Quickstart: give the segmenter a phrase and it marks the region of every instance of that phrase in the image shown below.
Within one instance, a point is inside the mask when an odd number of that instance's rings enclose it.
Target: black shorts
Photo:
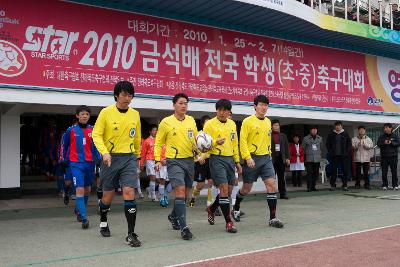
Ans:
[[[205,164],[201,165],[199,162],[195,162],[195,173],[194,180],[197,182],[205,182],[206,179],[211,179],[211,176],[209,164],[209,159],[205,159]]]

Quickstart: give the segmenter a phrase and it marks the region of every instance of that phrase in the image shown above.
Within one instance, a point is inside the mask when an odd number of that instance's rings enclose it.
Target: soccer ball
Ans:
[[[209,134],[202,132],[200,132],[196,137],[196,144],[198,148],[201,152],[205,152],[209,150],[211,148],[212,144],[212,138]]]

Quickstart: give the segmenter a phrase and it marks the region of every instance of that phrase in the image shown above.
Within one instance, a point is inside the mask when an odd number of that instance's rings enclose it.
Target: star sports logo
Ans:
[[[0,39],[0,75],[7,77],[13,77],[21,75],[26,69],[27,65],[27,61],[25,56],[21,49],[12,43]]]

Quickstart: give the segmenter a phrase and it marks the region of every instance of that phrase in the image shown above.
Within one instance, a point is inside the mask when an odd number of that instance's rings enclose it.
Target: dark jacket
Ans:
[[[290,159],[289,150],[289,143],[286,135],[282,133],[279,133],[280,145],[280,150],[282,157],[283,163],[285,163],[286,159]],[[276,157],[275,148],[275,144],[273,136],[273,132],[272,131],[271,138],[271,144],[272,158],[274,163],[275,163],[277,159]]]
[[[328,136],[327,138],[326,145],[328,152],[331,156],[344,156],[348,157],[351,155],[351,151],[352,147],[351,139],[347,132],[343,130],[339,133],[333,130]]]
[[[379,146],[380,150],[381,157],[391,157],[395,156],[398,157],[398,148],[400,144],[399,137],[397,134],[391,133],[393,134],[384,134],[379,137],[377,144]],[[391,144],[384,144],[385,140],[391,140]]]

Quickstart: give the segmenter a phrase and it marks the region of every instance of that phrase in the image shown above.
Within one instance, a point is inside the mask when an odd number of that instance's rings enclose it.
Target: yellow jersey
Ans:
[[[240,137],[240,150],[242,158],[246,160],[250,158],[252,154],[255,155],[271,155],[271,122],[268,118],[260,119],[255,116],[257,115],[251,115],[243,120],[241,128]]]
[[[222,156],[233,156],[235,163],[240,163],[238,143],[237,128],[235,122],[228,118],[226,122],[222,122],[216,117],[213,118],[207,121],[204,126],[203,131],[211,136],[213,140],[213,144],[211,149],[209,152],[210,154]],[[225,138],[225,143],[219,146],[216,142],[218,138]]]
[[[141,132],[141,125],[139,112],[132,108],[128,108],[127,112],[123,113],[118,110],[115,104],[102,109],[94,126],[92,134],[93,140],[98,151],[103,155],[107,153],[130,153],[135,154],[137,158],[140,158]]]
[[[194,157],[194,155],[198,153],[198,149],[195,142],[195,139],[198,133],[196,123],[193,117],[186,115],[182,121],[178,120],[173,114],[163,119],[160,123],[156,137],[154,149],[154,155],[155,161],[160,161],[161,149],[164,144],[166,145],[166,158],[187,158]]]

